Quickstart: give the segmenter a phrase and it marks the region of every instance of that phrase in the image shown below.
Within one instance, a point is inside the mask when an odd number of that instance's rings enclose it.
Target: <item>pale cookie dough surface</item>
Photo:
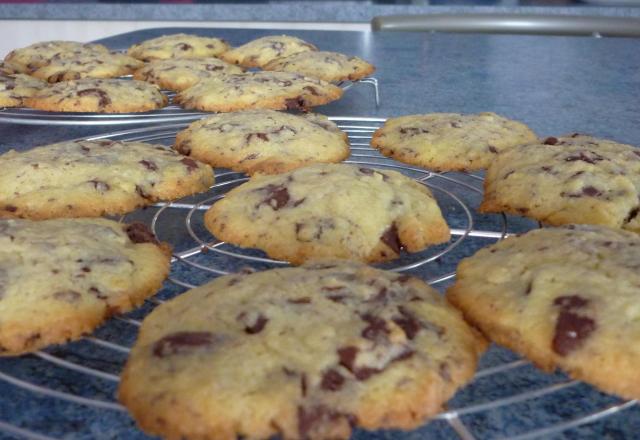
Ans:
[[[85,112],[108,113],[121,113],[150,111],[164,107],[167,102],[167,97],[159,91],[157,86],[142,81],[119,79],[79,79],[81,80],[65,81],[54,84],[24,100],[26,106],[40,110],[62,112]]]
[[[459,264],[456,283],[447,293],[449,300],[461,309],[467,318],[493,340],[526,356],[547,371],[559,366],[573,377],[588,382],[606,391],[631,399],[640,398],[640,347],[635,342],[640,332],[640,237],[632,233],[599,226],[581,225],[562,228],[548,228],[532,231],[522,236],[510,238],[482,250]]]
[[[466,115],[451,113],[438,113],[404,116],[387,120],[383,127],[375,131],[371,144],[375,148],[379,149],[384,155],[405,163],[420,166],[438,171],[461,171],[487,168],[499,153],[513,146],[537,142],[537,137],[527,126],[519,122],[507,119],[494,113],[485,112],[476,114]]]
[[[74,42],[75,41],[62,41],[56,40],[36,43],[26,47],[14,50],[5,56],[4,61],[14,66],[19,69],[21,73],[29,73],[47,64],[52,58],[56,57],[61,58],[77,56],[83,54],[110,54],[109,48],[99,44]]]
[[[48,86],[46,82],[40,80],[24,74],[5,74],[0,71],[0,107],[18,107],[23,105],[24,98],[31,96],[40,90]]]
[[[193,123],[186,129],[178,133],[174,148],[179,152],[216,167],[223,167],[252,174],[259,172],[267,174],[275,174],[288,171],[309,164],[319,162],[340,162],[349,156],[349,144],[347,135],[325,116],[311,113],[296,115],[270,110],[250,110],[245,112],[224,113],[212,116]]]
[[[103,53],[91,54],[80,54],[76,56],[65,56],[63,57],[55,56],[43,65],[32,72],[32,76],[54,83],[62,81],[75,80],[83,78],[113,78],[130,74],[144,65],[144,63],[134,58],[121,54],[113,53],[101,54]]]
[[[222,59],[230,63],[240,65],[244,67],[257,67],[261,68],[274,59],[285,57],[301,52],[312,51],[318,51],[315,46],[299,38],[283,35],[278,36],[267,36],[254,40],[236,48],[230,50],[221,55]]]
[[[108,214],[122,214],[161,200],[171,200],[207,190],[213,182],[213,173],[209,166],[180,155],[162,146],[135,142],[115,142],[107,140],[94,141],[70,141],[40,147],[24,152],[10,151],[0,156],[0,217],[13,217],[39,219],[62,217],[93,217]]]
[[[575,134],[567,137],[549,137],[539,144],[517,147],[499,155],[486,172],[484,199],[479,209],[483,212],[505,212],[522,215],[554,225],[573,223],[598,224],[640,232],[640,148],[583,135]]]
[[[0,355],[15,355],[33,351],[50,344],[63,343],[90,332],[110,316],[128,311],[140,304],[159,289],[169,270],[170,251],[167,245],[158,243],[148,229],[142,224],[127,225],[104,219],[61,219],[38,221],[0,219]]]
[[[132,45],[127,51],[128,55],[143,61],[149,61],[176,58],[198,58],[215,57],[220,55],[229,49],[229,45],[222,39],[197,36],[198,35],[179,34],[167,35],[144,41],[140,43]]]
[[[266,439],[276,435],[285,440],[304,439],[348,439],[353,427],[412,429],[441,410],[444,403],[473,376],[479,355],[487,343],[463,321],[457,311],[446,303],[442,296],[419,279],[371,268],[359,263],[324,262],[295,268],[280,269],[245,275],[229,275],[192,290],[157,308],[145,320],[122,376],[118,397],[145,431],[168,438],[233,440],[237,438]]]
[[[300,74],[287,72],[248,72],[250,73],[224,75],[201,81],[192,87],[179,93],[174,100],[184,108],[208,111],[227,112],[247,109],[264,108],[277,110],[286,109],[305,109],[309,107],[325,104],[340,98],[343,93],[342,89],[325,81],[315,78],[307,77]]]
[[[354,56],[350,56],[335,52],[319,51],[308,51],[298,53],[282,58],[278,58],[263,66],[263,70],[274,71],[280,71],[295,72],[329,81],[358,80],[369,75],[375,71],[375,67],[362,59]]]
[[[215,203],[205,214],[205,225],[218,239],[242,246],[262,249],[272,257],[298,264],[315,257],[332,257],[372,262],[388,260],[398,257],[403,248],[411,252],[417,252],[432,244],[446,242],[450,236],[449,229],[431,192],[423,185],[397,172],[343,164],[317,164],[274,176],[255,176],[248,182],[228,192],[223,199]]]
[[[149,63],[134,73],[134,78],[156,84],[162,88],[175,91],[182,91],[196,84],[201,80],[217,76],[224,73],[243,73],[243,69],[239,67],[225,62],[216,58],[180,59],[172,59],[153,61]]]

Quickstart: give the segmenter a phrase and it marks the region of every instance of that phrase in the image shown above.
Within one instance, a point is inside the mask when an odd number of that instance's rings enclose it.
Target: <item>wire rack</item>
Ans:
[[[0,437],[45,440],[64,438],[148,438],[137,430],[125,410],[114,398],[119,375],[142,320],[155,306],[191,287],[202,284],[222,274],[242,270],[260,270],[287,264],[268,258],[259,251],[242,249],[217,240],[203,228],[202,218],[206,209],[230,189],[247,180],[245,175],[225,170],[217,170],[215,184],[207,193],[170,203],[162,203],[123,217],[123,221],[142,220],[148,222],[160,239],[174,245],[171,274],[162,292],[148,300],[140,310],[112,319],[93,334],[79,341],[16,358],[0,358]],[[545,374],[507,350],[493,346],[483,358],[475,378],[449,402],[449,408],[419,430],[411,432],[355,432],[354,439],[495,439],[522,440],[536,438],[602,438],[598,433],[612,429],[610,423],[628,418],[629,412],[637,410],[636,401],[624,401],[560,374]],[[536,227],[536,223],[502,215],[478,215],[475,210],[482,193],[482,177],[474,174],[450,173],[439,174],[404,165],[384,157],[368,146],[372,134],[385,120],[376,118],[331,118],[349,135],[353,153],[346,162],[400,171],[432,189],[452,230],[451,242],[380,265],[386,269],[410,272],[442,290],[455,275],[454,270],[460,259],[510,234]],[[128,130],[89,138],[152,142],[171,145],[177,132],[188,125],[187,123]],[[21,419],[18,414],[24,407],[39,410],[50,417]],[[607,438],[632,438],[633,429],[617,437],[613,435]]]
[[[177,105],[171,104],[164,108],[150,112],[136,113],[116,113],[112,114],[94,113],[51,112],[24,108],[0,108],[0,122],[27,125],[70,125],[74,126],[121,125],[164,123],[171,123],[198,119],[209,113],[204,112],[185,110]],[[336,84],[345,91],[357,84],[364,84],[371,87],[376,106],[379,107],[380,103],[379,85],[377,79],[372,76],[355,81],[342,81]],[[163,90],[171,103],[176,92]]]

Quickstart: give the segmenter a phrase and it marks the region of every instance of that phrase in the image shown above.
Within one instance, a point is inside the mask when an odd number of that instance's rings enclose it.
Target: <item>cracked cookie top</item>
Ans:
[[[63,59],[67,57],[76,57],[80,55],[97,54],[110,55],[110,50],[106,47],[100,44],[55,40],[49,41],[39,42],[23,48],[15,49],[5,56],[4,61],[22,73],[30,73],[45,65],[53,58]]]
[[[415,428],[439,411],[458,388],[473,376],[478,355],[485,349],[485,343],[461,318],[458,312],[446,303],[441,295],[417,278],[371,268],[359,263],[323,261],[296,268],[279,269],[250,274],[228,275],[188,292],[157,308],[145,320],[122,377],[119,397],[144,430],[171,438],[198,436],[232,440],[238,437],[269,438],[277,434],[287,439],[347,439],[353,426],[368,428]]]
[[[549,137],[541,143],[513,148],[499,155],[487,170],[484,199],[480,207],[481,212],[505,212],[522,215],[553,225],[559,225],[572,223],[597,224],[640,232],[640,148],[579,134],[564,137]]]
[[[222,59],[230,63],[239,65],[248,68],[253,67],[257,67],[261,68],[274,59],[285,57],[301,52],[312,51],[318,51],[315,46],[299,38],[283,35],[278,36],[267,36],[254,40],[236,48],[232,49],[221,55]]]

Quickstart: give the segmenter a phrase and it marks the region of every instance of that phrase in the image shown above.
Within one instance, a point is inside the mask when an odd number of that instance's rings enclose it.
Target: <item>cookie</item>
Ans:
[[[131,46],[127,51],[128,55],[143,61],[149,61],[176,58],[205,58],[218,56],[225,52],[229,49],[229,45],[222,39],[197,36],[180,33],[153,38]]]
[[[410,115],[390,119],[374,133],[371,144],[375,148],[379,149],[384,155],[405,163],[440,171],[463,171],[487,168],[500,152],[513,146],[537,142],[537,136],[524,124],[488,112],[470,115],[464,115],[453,113],[437,113],[421,115]]]
[[[575,134],[567,137],[551,137],[538,144],[517,147],[500,154],[486,172],[484,199],[480,207],[480,212],[504,212],[522,215],[553,225],[575,223],[598,224],[640,232],[640,149],[608,140],[599,139],[584,135]]]
[[[640,280],[640,237],[632,233],[600,226],[582,225],[531,231],[522,236],[510,238],[480,251],[459,264],[456,284],[446,293],[449,300],[463,311],[467,318],[493,340],[526,356],[543,369],[550,371],[559,366],[574,378],[588,382],[603,390],[631,399],[640,398],[640,374],[637,368],[640,352],[633,343],[640,332],[640,309],[638,303]]]
[[[168,245],[159,243],[145,225],[138,223],[128,225],[105,219],[58,219],[34,222],[29,220],[0,219],[0,355],[16,355],[34,351],[51,344],[63,343],[89,333],[110,316],[128,311],[140,304],[160,288],[169,271],[170,251]]]
[[[47,88],[24,100],[25,105],[32,108],[45,111],[68,112],[125,113],[150,111],[161,108],[167,104],[167,97],[154,85],[142,81],[118,79],[79,79],[81,80],[65,81],[54,84]]]
[[[35,148],[25,152],[10,151],[0,156],[0,217],[42,219],[61,217],[91,217],[126,213],[161,200],[171,200],[206,190],[213,184],[213,174],[209,166],[180,155],[162,146],[135,142],[117,142],[106,140],[93,141],[69,141]]]
[[[165,438],[266,439],[276,436],[286,439],[348,439],[354,425],[367,429],[390,428],[414,429],[442,409],[442,405],[473,376],[479,354],[487,347],[485,342],[438,293],[419,279],[371,268],[359,263],[329,262],[243,275],[228,275],[188,292],[160,306],[145,319],[122,376],[118,397],[145,431]]]
[[[266,36],[252,41],[236,48],[230,50],[221,55],[222,59],[230,63],[240,65],[247,68],[256,67],[261,68],[270,62],[275,59],[289,56],[300,52],[313,51],[318,51],[315,46],[299,38],[283,35],[279,36]]]
[[[136,71],[133,76],[136,79],[150,82],[156,84],[162,88],[175,91],[181,91],[194,85],[203,79],[214,77],[224,73],[243,73],[243,69],[225,62],[216,58],[184,59],[172,59],[153,61]]]
[[[340,98],[344,92],[341,88],[319,79],[304,76],[296,73],[282,72],[250,72],[248,73],[223,75],[201,81],[192,87],[181,92],[174,98],[175,102],[188,109],[195,109],[207,111],[226,112],[248,109],[264,108],[277,110],[284,109],[305,109],[309,107],[325,104]]]
[[[134,58],[121,54],[116,54],[90,53],[88,54],[80,54],[76,56],[54,56],[43,65],[31,72],[32,76],[48,81],[50,83],[87,78],[113,78],[130,74],[144,65],[144,63]]]
[[[450,232],[436,201],[425,186],[395,171],[384,171],[344,164],[316,164],[286,173],[273,176],[256,175],[249,181],[228,192],[223,199],[215,203],[205,214],[205,226],[220,240],[246,247],[255,247],[263,250],[272,257],[298,264],[312,258],[341,258],[371,262],[388,260],[398,257],[402,249],[417,252],[432,244],[446,242],[450,237]]]
[[[13,50],[4,58],[5,62],[10,64],[16,68],[22,73],[30,73],[40,67],[45,66],[53,57],[63,58],[69,56],[71,57],[83,54],[110,54],[109,49],[103,45],[91,43],[83,43],[71,41],[62,41],[57,40],[51,41],[39,42],[26,47]]]
[[[317,51],[304,51],[282,58],[278,58],[273,60],[262,67],[266,71],[277,71],[296,72],[308,76],[319,78],[329,82],[349,80],[355,81],[363,78],[369,75],[375,71],[375,67],[360,58],[353,56],[348,56],[337,52]]]
[[[24,74],[5,74],[0,72],[0,107],[18,107],[23,105],[24,98],[31,96],[48,85],[46,82],[40,80]]]
[[[258,172],[268,174],[282,173],[309,164],[319,162],[340,162],[349,156],[349,144],[347,135],[325,116],[309,113],[300,116],[271,110],[249,110],[244,112],[222,113],[194,122],[186,129],[178,133],[174,148],[179,152],[216,167],[223,167],[251,174]]]

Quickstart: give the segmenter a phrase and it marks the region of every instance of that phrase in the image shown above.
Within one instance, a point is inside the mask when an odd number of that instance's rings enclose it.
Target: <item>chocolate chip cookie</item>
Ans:
[[[72,57],[84,54],[110,54],[109,48],[99,44],[55,40],[51,41],[39,42],[26,47],[13,50],[4,58],[4,61],[16,68],[22,73],[30,73],[45,65],[54,57],[61,58],[68,57]]]
[[[500,152],[513,146],[537,142],[537,136],[524,124],[488,112],[470,115],[464,115],[453,113],[437,113],[421,115],[412,115],[389,119],[384,125],[374,133],[371,144],[375,148],[379,149],[384,155],[405,163],[420,166],[438,171],[463,171],[487,168]]]
[[[487,344],[437,292],[418,279],[347,262],[324,262],[300,267],[272,270],[246,275],[228,275],[190,291],[157,308],[145,319],[122,376],[118,397],[145,431],[168,438],[265,439],[275,436],[287,439],[347,439],[355,425],[367,429],[390,428],[413,429],[440,411],[444,403],[473,376],[479,355]]]
[[[65,81],[54,84],[23,100],[25,105],[32,108],[45,111],[68,112],[125,113],[134,112],[143,112],[161,108],[167,104],[167,97],[159,91],[157,86],[142,81],[119,79],[79,79],[81,80]]]
[[[132,45],[127,52],[128,55],[143,61],[149,61],[174,58],[198,58],[215,57],[220,55],[229,49],[229,45],[223,39],[204,37],[182,33],[178,34],[167,35],[151,39]]]
[[[123,54],[113,53],[91,53],[87,54],[80,54],[76,56],[63,56],[57,55],[51,58],[45,63],[30,73],[32,76],[54,83],[62,81],[75,80],[83,78],[113,78],[130,74],[144,65],[144,63],[136,59]]]
[[[203,79],[210,78],[225,73],[243,73],[243,69],[239,67],[215,58],[183,59],[175,59],[159,60],[148,63],[142,68],[136,71],[133,76],[136,79],[150,82],[156,84],[162,88],[175,91],[181,91],[194,85]]]
[[[375,67],[362,59],[354,56],[348,56],[337,52],[317,51],[304,51],[282,58],[278,58],[266,64],[263,69],[269,71],[279,71],[296,72],[305,75],[322,79],[329,82],[336,81],[350,80],[355,81],[369,75],[375,71]]]
[[[39,219],[62,217],[93,217],[108,214],[122,214],[161,200],[171,200],[206,190],[213,184],[213,173],[209,166],[180,155],[166,147],[136,142],[115,142],[107,140],[94,141],[70,141],[40,147],[24,152],[10,151],[0,156],[0,217]]]
[[[28,220],[0,219],[0,355],[16,355],[36,350],[51,344],[63,343],[90,332],[110,316],[128,311],[137,306],[159,289],[169,270],[170,250],[168,245],[159,243],[145,225],[138,223],[127,225],[104,219],[58,219],[34,222]]]
[[[262,68],[271,61],[275,59],[289,56],[297,53],[318,50],[315,46],[299,38],[283,35],[278,36],[267,36],[254,40],[236,48],[230,50],[221,55],[221,58],[229,63],[236,64],[249,68],[254,67]]]
[[[484,249],[459,264],[456,284],[446,293],[449,300],[461,309],[467,318],[493,340],[526,356],[546,371],[559,367],[574,377],[621,396],[634,399],[640,397],[640,373],[637,366],[640,361],[640,352],[634,342],[640,328],[640,237],[632,233],[599,226],[581,225],[562,228],[548,228],[532,231],[522,236],[510,238]]]
[[[309,107],[325,104],[340,98],[344,92],[341,88],[319,79],[304,76],[296,73],[282,72],[247,72],[249,73],[224,75],[200,81],[192,87],[181,92],[175,97],[174,102],[179,103],[183,108],[220,112],[227,112],[248,109],[264,108],[277,110],[286,109],[300,109],[304,110]]]
[[[299,264],[311,258],[330,257],[350,259],[370,262],[388,260],[398,257],[402,249],[417,252],[432,244],[446,242],[450,236],[449,229],[432,194],[425,186],[397,172],[342,164],[317,164],[274,176],[255,175],[247,182],[233,189],[205,213],[205,225],[218,239],[245,247],[256,247],[267,252],[271,257]]]
[[[311,163],[322,162],[339,162],[349,157],[349,144],[347,135],[325,116],[309,113],[298,116],[272,110],[249,110],[244,112],[224,113],[218,114],[193,123],[186,129],[178,133],[174,148],[179,152],[216,167],[223,167],[252,174],[257,172],[269,174],[282,173]]]
[[[541,143],[513,148],[499,155],[489,168],[485,180],[485,196],[480,208],[481,212],[505,212],[527,216],[552,225],[573,223],[598,224],[640,232],[640,148],[583,135],[575,134],[570,136],[547,138]]]
[[[5,74],[0,72],[0,107],[19,107],[23,105],[23,100],[28,97],[31,96],[48,85],[46,82],[40,80],[24,74]]]

